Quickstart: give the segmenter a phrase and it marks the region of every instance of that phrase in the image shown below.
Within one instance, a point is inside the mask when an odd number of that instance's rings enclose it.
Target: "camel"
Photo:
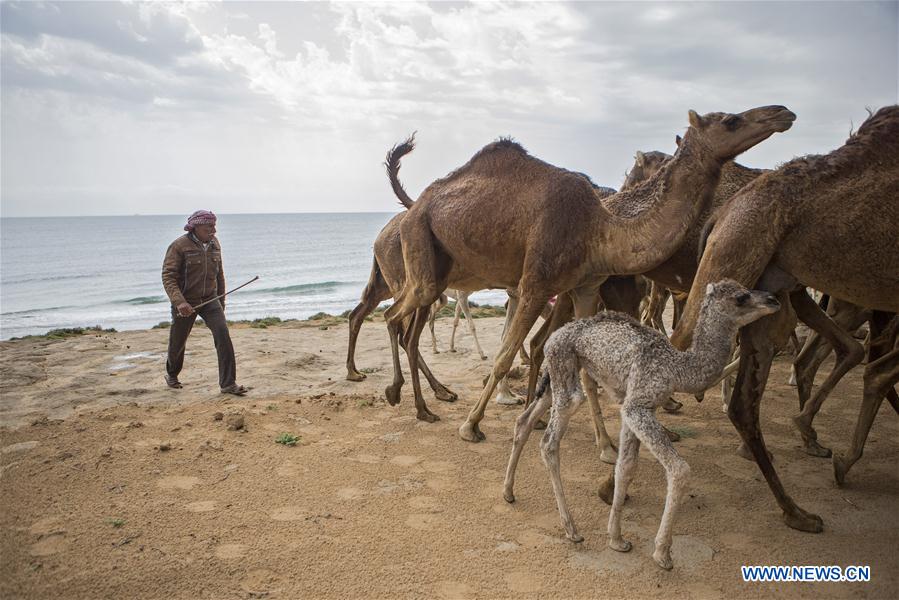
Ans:
[[[407,212],[396,214],[386,225],[375,239],[373,263],[368,283],[364,289],[359,303],[349,314],[349,339],[347,355],[347,381],[361,381],[367,377],[355,366],[355,349],[358,335],[365,318],[373,312],[381,302],[395,296],[402,287],[405,276],[399,227]],[[393,381],[385,390],[386,399],[391,406],[399,403],[401,389],[404,382],[399,361],[398,345],[402,345],[408,354],[408,346],[402,333],[404,325],[393,326],[388,322],[388,332],[390,336],[394,375]],[[408,208],[412,203],[397,176],[400,166],[400,159],[414,149],[414,134],[405,141],[393,147],[388,154],[385,163],[393,190],[400,202]],[[418,351],[418,366],[429,382],[438,400],[453,402],[458,397],[436,379],[428,368]],[[611,441],[603,426],[600,415],[594,414],[594,423],[601,449],[601,460],[614,464],[615,454]],[[489,283],[457,271],[453,284],[467,293],[490,287]],[[430,411],[419,392],[415,397],[417,416],[420,420],[435,421],[439,418]],[[510,308],[507,319],[514,313],[517,302],[517,289],[507,288],[510,295]],[[594,185],[588,176],[577,173],[602,194],[608,194],[609,189]],[[617,299],[622,292],[608,292],[609,297]],[[507,389],[506,394],[517,404],[512,392]]]
[[[548,468],[562,523],[568,538],[575,542],[583,541],[568,510],[560,474],[559,446],[570,419],[585,401],[577,373],[581,367],[621,403],[621,424],[618,460],[616,464],[614,498],[609,518],[609,547],[627,553],[632,545],[621,537],[621,509],[636,466],[640,443],[646,444],[666,470],[668,489],[662,521],[655,541],[654,559],[662,568],[671,569],[672,526],[690,468],[678,454],[655,415],[656,409],[674,392],[696,392],[706,389],[718,375],[730,356],[732,341],[739,327],[781,309],[773,294],[749,290],[734,282],[725,280],[708,286],[702,307],[696,340],[688,351],[680,352],[673,348],[664,333],[642,325],[623,313],[606,312],[568,324],[553,334],[546,344],[547,368],[541,382],[538,398],[516,421],[512,450],[504,483],[504,498],[514,503],[514,474],[520,454],[537,420],[552,405],[551,417],[541,443],[541,458]],[[543,395],[548,382],[552,387],[552,396]]]
[[[479,356],[482,360],[486,360],[487,356],[483,351],[478,340],[475,326],[471,314],[468,300],[470,293],[462,290],[448,289],[432,307],[428,323],[432,339],[432,349],[435,354],[439,353],[437,346],[436,337],[434,333],[434,324],[437,313],[448,303],[448,298],[453,298],[455,302],[453,327],[450,341],[449,352],[456,352],[455,347],[455,336],[460,318],[460,313],[464,315],[470,332],[473,338]]]
[[[505,376],[518,349],[549,297],[569,290],[575,297],[575,314],[595,313],[596,284],[606,275],[644,273],[667,260],[682,243],[684,235],[712,198],[724,163],[774,134],[791,128],[795,115],[782,106],[765,106],[738,114],[689,112],[690,125],[674,157],[646,183],[598,201],[595,190],[583,177],[531,157],[521,146],[507,139],[486,146],[461,168],[430,185],[408,211],[400,226],[406,281],[397,300],[384,315],[395,327],[411,316],[413,325],[406,331],[407,347],[416,348],[429,308],[459,271],[518,290],[522,298],[483,392],[459,430],[460,437],[473,443],[486,438],[478,426],[498,380]],[[619,217],[605,206],[611,200],[635,207],[631,217]],[[420,395],[416,352],[409,354],[414,393]],[[497,229],[509,233],[502,239],[494,235]]]
[[[899,310],[899,247],[895,231],[899,230],[899,105],[879,109],[842,146],[828,154],[799,157],[762,176],[741,190],[715,216],[684,313],[671,339],[678,349],[689,346],[699,309],[695,291],[724,278],[778,294],[785,308],[740,330],[740,365],[727,414],[751,451],[790,527],[809,532],[821,532],[823,519],[800,508],[786,492],[769,457],[759,426],[759,407],[776,346],[784,342],[796,316],[838,345],[845,344],[846,333],[829,319],[807,293],[806,286],[876,311],[871,330],[872,339],[877,339],[889,321],[888,316]],[[865,371],[862,413],[855,435],[850,459],[859,455],[879,403],[899,377],[899,349],[874,345]],[[854,461],[834,456],[835,475],[839,481]]]

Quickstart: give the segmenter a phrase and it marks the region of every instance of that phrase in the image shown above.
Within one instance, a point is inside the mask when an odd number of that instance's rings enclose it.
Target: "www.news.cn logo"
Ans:
[[[870,582],[870,566],[848,566],[844,568],[832,566],[741,566],[742,577],[745,582]]]

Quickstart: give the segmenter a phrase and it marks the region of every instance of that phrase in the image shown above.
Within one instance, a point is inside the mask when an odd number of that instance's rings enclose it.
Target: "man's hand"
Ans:
[[[185,317],[190,316],[195,311],[190,304],[186,302],[182,302],[177,306],[177,310],[180,316]]]

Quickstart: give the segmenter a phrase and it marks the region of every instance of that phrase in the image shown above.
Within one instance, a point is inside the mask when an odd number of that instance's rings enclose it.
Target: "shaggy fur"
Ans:
[[[621,404],[621,427],[613,503],[609,521],[610,548],[627,552],[632,546],[620,537],[621,508],[635,467],[640,443],[645,444],[665,469],[668,481],[668,495],[653,557],[662,568],[671,569],[672,524],[689,471],[688,465],[677,453],[664,429],[656,419],[655,410],[674,392],[697,392],[705,389],[719,374],[730,356],[731,341],[738,328],[780,308],[776,299],[766,292],[751,292],[731,281],[723,281],[709,286],[703,305],[695,343],[687,352],[678,352],[660,332],[641,325],[629,316],[612,312],[603,312],[594,317],[573,322],[553,334],[546,346],[547,370],[542,388],[551,381],[552,397],[543,395],[518,418],[504,486],[504,498],[514,502],[514,474],[521,451],[537,419],[552,405],[550,420],[541,443],[541,456],[549,471],[562,522],[568,538],[576,542],[582,542],[567,507],[560,474],[559,446],[571,417],[583,403],[584,397],[578,372],[582,368]]]

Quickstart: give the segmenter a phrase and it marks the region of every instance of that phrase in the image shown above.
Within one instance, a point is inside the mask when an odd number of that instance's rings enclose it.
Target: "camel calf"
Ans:
[[[636,465],[640,444],[644,442],[666,471],[668,489],[665,507],[655,544],[654,559],[663,569],[671,569],[672,524],[690,468],[678,454],[654,412],[674,392],[696,393],[705,389],[716,379],[730,357],[732,340],[739,328],[779,309],[780,305],[771,293],[749,290],[729,279],[708,286],[693,345],[684,353],[675,349],[661,332],[642,325],[630,316],[613,312],[602,312],[594,317],[575,321],[559,329],[546,343],[547,370],[542,379],[536,401],[517,420],[509,464],[504,485],[504,497],[511,502],[515,468],[522,449],[537,419],[552,405],[551,416],[541,443],[541,456],[549,471],[562,523],[570,540],[577,542],[584,540],[578,533],[567,507],[560,474],[559,445],[571,417],[583,403],[585,398],[578,373],[581,368],[621,404],[621,427],[614,493],[609,519],[609,547],[626,553],[632,544],[622,539],[620,528],[621,508]],[[551,380],[552,397],[543,394]]]

